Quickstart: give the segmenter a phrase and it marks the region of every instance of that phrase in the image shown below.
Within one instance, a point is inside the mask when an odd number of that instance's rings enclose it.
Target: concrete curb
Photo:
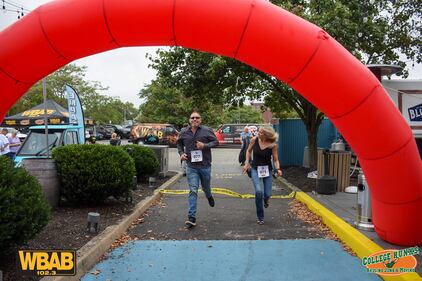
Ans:
[[[69,276],[45,277],[40,280],[42,281],[74,281],[78,280],[90,270],[98,261],[101,256],[108,250],[112,243],[126,231],[133,221],[137,219],[141,215],[156,201],[162,197],[160,190],[167,189],[182,177],[182,173],[177,171],[173,171],[178,173],[154,191],[153,195],[150,196],[138,203],[131,214],[123,218],[116,224],[108,227],[98,235],[92,239],[90,241],[77,251],[77,272],[75,276]]]
[[[338,236],[341,241],[347,245],[357,254],[359,258],[362,258],[378,251],[382,250],[384,249],[375,243],[349,224],[337,216],[318,202],[295,186],[287,181],[283,178],[278,177],[277,180],[286,187],[291,189],[296,192],[295,197],[297,200],[307,205],[310,210],[317,215],[322,218],[323,222]],[[400,276],[380,276],[383,280],[394,281],[401,281],[422,280],[418,273],[408,273]]]

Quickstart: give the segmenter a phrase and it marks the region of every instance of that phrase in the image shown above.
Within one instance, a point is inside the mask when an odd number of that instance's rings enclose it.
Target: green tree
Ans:
[[[247,97],[252,99],[265,96],[266,105],[270,107],[277,115],[281,116],[294,110],[304,123],[308,134],[308,144],[310,148],[310,162],[311,168],[316,168],[316,138],[318,129],[324,117],[322,113],[304,98],[282,82],[271,76],[232,59],[176,47],[166,51],[159,50],[156,57],[150,57],[151,67],[156,70],[159,82],[163,88],[176,88],[183,96],[202,103],[207,101],[224,106],[230,104],[242,103]],[[344,0],[286,1],[278,0],[272,2],[322,27],[353,54],[365,63],[391,63],[404,65],[406,60],[421,63],[421,1],[414,0],[406,1],[386,1],[378,0],[348,1]]]
[[[124,119],[129,120],[133,120],[139,112],[132,103],[128,102],[124,103],[118,99],[111,97],[99,94],[91,94],[91,99],[86,102],[84,106],[86,115],[92,118],[97,122],[103,124],[107,123],[119,124],[123,123]]]
[[[162,81],[156,80],[140,91],[139,96],[144,102],[140,107],[140,112],[136,119],[136,121],[144,123],[170,123],[179,127],[188,122],[188,118],[193,110],[200,111],[203,118],[203,123],[214,128],[223,122],[223,105],[215,104],[208,100],[200,101],[193,96],[189,97],[185,97],[180,89],[176,87],[169,87]]]
[[[69,64],[56,71],[46,77],[46,87],[47,97],[54,100],[58,103],[67,108],[67,99],[64,92],[65,84],[69,84],[77,90],[83,105],[89,101],[92,95],[96,95],[97,91],[108,89],[101,85],[101,83],[97,82],[86,81],[85,77],[87,66],[78,66],[73,64]],[[24,96],[22,96],[18,102],[9,110],[8,115],[13,115],[26,110],[43,102],[43,93],[42,80],[40,80],[31,87]]]
[[[54,100],[65,108],[67,108],[67,98],[64,91],[65,85],[68,84],[75,88],[79,95],[84,111],[85,116],[92,118],[96,121],[102,123],[108,123],[110,122],[119,124],[123,122],[124,118],[129,119],[134,119],[138,113],[138,111],[133,104],[128,102],[124,103],[118,99],[98,93],[109,88],[102,86],[100,82],[94,81],[89,81],[85,79],[87,68],[86,66],[79,66],[72,64],[68,64],[46,77],[46,87],[47,97]],[[37,81],[28,91],[11,109],[7,115],[12,115],[26,110],[43,102],[43,92],[42,81]]]
[[[249,123],[253,124],[254,123],[256,124],[263,123],[263,119],[261,113],[255,110],[250,106],[249,106],[243,105],[245,106],[237,107],[230,107],[224,114],[224,122],[222,123]]]
[[[406,61],[417,63],[422,63],[421,50],[422,46],[421,37],[422,26],[421,19],[422,2],[417,0],[401,1],[368,0],[360,1],[347,1],[316,0],[312,1],[276,1],[282,6],[288,10],[320,26],[365,64],[377,64],[381,63],[396,64],[406,67]],[[267,105],[274,109],[279,104],[286,102],[296,111],[304,123],[308,134],[308,144],[310,148],[310,163],[312,168],[316,168],[316,136],[324,115],[305,99],[301,97],[293,90],[285,85],[280,86],[278,82],[276,87],[280,87],[283,91],[272,91],[267,99]],[[288,95],[291,102],[286,101],[283,95]],[[407,71],[403,71],[402,76],[407,77]]]

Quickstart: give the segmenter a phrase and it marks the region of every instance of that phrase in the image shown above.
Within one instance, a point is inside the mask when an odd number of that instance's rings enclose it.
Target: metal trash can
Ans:
[[[357,197],[357,214],[356,218],[355,225],[358,229],[369,231],[374,231],[374,226],[372,223],[372,212],[371,205],[370,192],[369,187],[366,181],[366,178],[361,170],[358,176]]]

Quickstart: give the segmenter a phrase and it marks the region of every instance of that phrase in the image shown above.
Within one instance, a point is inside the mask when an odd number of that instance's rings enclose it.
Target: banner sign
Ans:
[[[422,121],[422,103],[413,107],[408,108],[409,117],[410,121]]]
[[[71,86],[67,85],[66,84],[65,91],[67,94],[68,100],[69,122],[70,125],[76,125],[84,129],[84,118],[82,106],[79,97],[77,93]],[[85,133],[83,132],[84,133],[80,133],[79,137],[80,139],[80,143],[85,143]]]
[[[66,86],[66,91],[68,99],[68,104],[69,120],[69,124],[77,125],[81,122],[83,122],[83,114],[81,104],[78,96],[75,90],[71,87],[67,85]]]

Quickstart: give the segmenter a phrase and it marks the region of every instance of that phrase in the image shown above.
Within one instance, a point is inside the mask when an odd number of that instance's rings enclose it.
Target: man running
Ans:
[[[203,190],[208,200],[210,206],[214,208],[215,202],[211,192],[210,182],[211,180],[211,164],[212,160],[211,153],[211,148],[218,146],[218,141],[212,129],[205,126],[201,125],[201,117],[198,111],[193,111],[190,116],[190,126],[182,129],[177,142],[178,152],[182,161],[185,160],[187,164],[186,174],[190,191],[188,197],[189,208],[188,211],[188,219],[185,223],[188,228],[196,226],[197,195],[200,183]]]

